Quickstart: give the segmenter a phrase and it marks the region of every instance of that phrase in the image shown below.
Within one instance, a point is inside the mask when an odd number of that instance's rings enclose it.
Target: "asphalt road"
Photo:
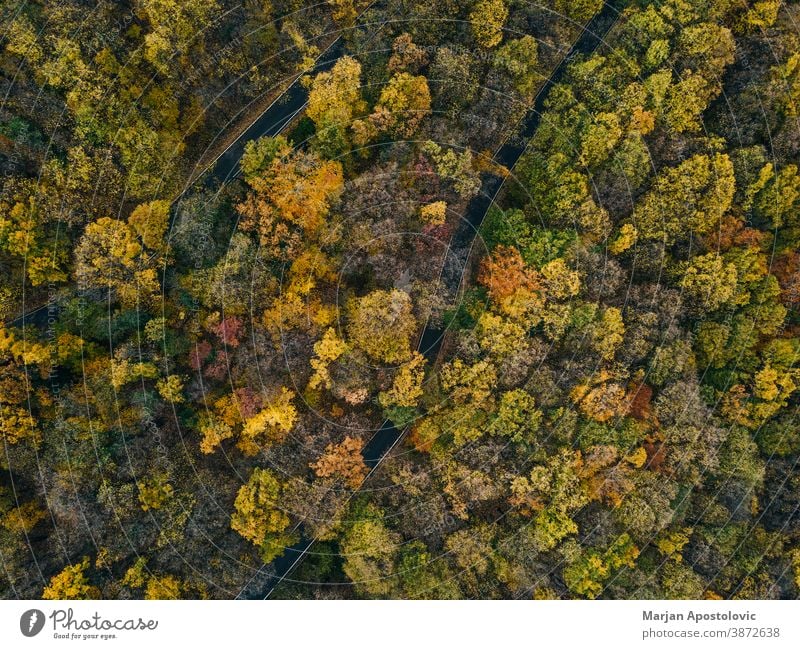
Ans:
[[[219,156],[215,159],[204,175],[206,182],[216,182],[223,184],[235,178],[239,172],[239,165],[247,143],[252,140],[267,136],[279,135],[293,119],[305,109],[308,96],[306,89],[299,83],[302,75],[297,77],[283,93]],[[344,47],[341,38],[337,38],[317,59],[313,68],[306,74],[315,74],[330,69],[344,53]]]
[[[611,0],[606,2],[600,12],[585,25],[580,35],[562,60],[542,86],[521,126],[520,137],[503,145],[495,154],[494,161],[510,170],[516,165],[539,126],[545,103],[551,90],[563,77],[572,59],[577,56],[592,54],[603,42],[605,37],[617,20],[626,0]],[[304,537],[268,566],[269,573],[260,572],[260,578],[253,580],[240,594],[240,598],[265,599],[269,598],[281,582],[288,578],[308,554],[315,542],[313,538]],[[469,202],[464,215],[454,233],[451,246],[456,249],[470,249],[489,209],[498,197],[506,179],[488,174],[483,180],[481,191]],[[398,429],[387,419],[363,448],[364,462],[369,466],[371,475],[403,437],[407,429]],[[432,364],[437,359],[445,331],[432,326],[426,326],[420,338],[418,349]],[[449,281],[453,283],[446,288],[456,295],[466,271],[466,265],[460,274]],[[369,474],[362,485],[369,480]]]

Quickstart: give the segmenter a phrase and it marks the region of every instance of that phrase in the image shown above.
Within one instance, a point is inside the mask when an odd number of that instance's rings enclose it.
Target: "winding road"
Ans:
[[[199,182],[223,185],[238,175],[240,162],[247,143],[259,137],[279,135],[305,109],[308,93],[299,81],[303,75],[298,75],[282,93],[218,156],[206,166],[173,202],[173,207]],[[510,170],[516,165],[539,126],[545,102],[551,90],[563,77],[571,60],[576,56],[590,54],[601,45],[626,4],[625,0],[609,0],[584,27],[570,49],[543,84],[521,125],[520,137],[501,146],[493,157],[493,162]],[[283,581],[287,579],[309,553],[317,539],[302,537],[298,543],[286,549],[283,555],[259,569],[241,590],[236,599],[268,599]],[[464,251],[468,259],[477,234],[489,208],[494,204],[505,184],[505,177],[486,175],[483,179],[481,190],[469,203],[452,237],[451,248]],[[398,429],[387,419],[363,448],[364,461],[371,468],[363,486],[404,436],[406,429]],[[437,359],[445,332],[428,324],[420,336],[418,350],[433,364]],[[346,53],[343,40],[340,35],[321,53],[307,73],[316,73],[330,68]],[[7,326],[23,327],[27,325],[44,326],[49,318],[49,304],[44,304],[12,320]],[[469,265],[465,263],[462,272],[449,280],[448,290],[457,295]],[[366,13],[368,6],[359,17]]]
[[[563,77],[570,63],[576,56],[592,54],[604,41],[605,37],[617,21],[625,4],[625,0],[608,0],[593,18],[586,24],[566,55],[543,84],[521,125],[520,136],[515,142],[505,142],[493,156],[493,162],[510,170],[516,165],[539,126],[547,98],[551,90]],[[258,576],[242,589],[238,598],[257,599],[268,599],[279,585],[294,572],[316,543],[316,539],[303,537],[298,543],[286,549],[283,555],[260,570]],[[476,236],[489,209],[496,201],[505,184],[505,177],[487,175],[483,180],[481,190],[468,204],[453,236],[451,247],[467,251],[467,260]],[[386,419],[362,450],[365,462],[370,470],[361,488],[405,435],[407,428],[399,429]],[[445,332],[441,329],[427,325],[420,336],[418,349],[432,365],[437,360]],[[447,288],[455,295],[464,279],[468,266],[465,262],[463,270]]]

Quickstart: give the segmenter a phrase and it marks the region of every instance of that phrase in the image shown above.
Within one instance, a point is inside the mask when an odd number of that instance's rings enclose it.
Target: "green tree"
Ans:
[[[521,442],[534,443],[534,436],[539,430],[543,415],[536,407],[535,400],[532,396],[523,390],[518,389],[503,393],[500,399],[498,410],[495,418],[491,423],[489,429],[490,434],[505,437],[515,442]]]
[[[633,567],[640,552],[626,533],[619,537],[603,552],[592,549],[579,553],[578,558],[569,563],[563,573],[565,584],[576,594],[593,599],[600,595],[606,582],[615,572],[624,567]]]
[[[524,97],[532,97],[541,76],[537,73],[538,63],[538,45],[535,39],[528,35],[516,39],[508,40],[496,51],[492,64],[498,69],[503,71],[511,80],[516,91]]]
[[[386,527],[382,510],[373,505],[359,506],[351,518],[353,521],[342,535],[340,543],[344,572],[353,584],[357,592],[376,597],[387,596],[395,586],[394,563],[400,542],[400,536]]]

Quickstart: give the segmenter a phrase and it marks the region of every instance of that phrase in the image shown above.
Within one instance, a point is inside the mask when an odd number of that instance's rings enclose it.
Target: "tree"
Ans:
[[[203,437],[200,443],[200,449],[202,453],[207,454],[214,453],[219,446],[226,440],[234,437],[234,428],[220,417],[213,413],[202,413],[199,418],[198,429]]]
[[[329,365],[343,355],[348,349],[347,344],[341,339],[333,328],[328,328],[320,341],[314,344],[314,348],[315,358],[311,359],[310,363],[314,372],[309,381],[308,385],[309,389],[316,389],[321,386],[331,390],[332,382],[329,370]]]
[[[534,538],[537,548],[543,551],[552,550],[563,538],[578,531],[577,526],[571,517],[572,513],[588,502],[588,494],[580,476],[583,464],[580,452],[563,449],[558,454],[548,457],[544,464],[537,464],[528,475],[515,478],[511,481],[509,501],[522,516],[534,516]]]
[[[387,391],[379,393],[378,400],[381,406],[388,411],[395,409],[412,410],[417,407],[419,401],[424,393],[423,386],[426,358],[418,352],[414,351],[410,359],[401,366],[394,376],[391,388]]]
[[[264,145],[252,150],[252,157],[248,164],[248,169],[265,169],[260,173],[254,173],[248,181],[253,190],[237,208],[242,217],[242,228],[258,233],[265,254],[270,258],[281,260],[293,259],[304,246],[318,237],[332,204],[338,199],[343,187],[342,167],[338,162],[322,160],[316,153],[304,151],[293,151],[284,138],[278,136],[275,148]]]
[[[776,172],[771,162],[762,167],[758,180],[747,189],[747,205],[752,206],[753,214],[762,222],[768,223],[771,228],[776,230],[792,220],[791,216],[800,200],[800,176],[796,165],[786,165]]]
[[[606,580],[616,571],[624,567],[633,567],[640,551],[633,543],[627,534],[621,534],[603,553],[593,549],[582,551],[575,549],[578,557],[568,564],[563,573],[565,584],[576,594],[594,599],[601,594]]]
[[[102,287],[116,292],[123,304],[130,307],[140,303],[147,304],[154,299],[160,288],[156,272],[151,262],[144,253],[142,246],[137,241],[135,232],[126,222],[104,217],[87,226],[76,252],[76,279],[79,285],[91,287]]]
[[[357,0],[330,0],[330,4],[334,7],[332,15],[337,24],[341,27],[350,27],[355,24],[355,20],[357,16],[356,3]]]
[[[796,117],[800,112],[800,53],[792,53],[785,63],[772,68],[769,89],[781,111],[786,117]]]
[[[489,312],[485,312],[479,317],[475,330],[475,334],[480,348],[488,354],[494,360],[504,359],[513,354],[520,349],[521,342],[525,340],[527,332],[525,327],[517,322]],[[520,313],[522,322],[532,325],[531,321],[526,322],[525,313]]]
[[[36,443],[41,439],[41,431],[35,420],[27,408],[22,406],[22,400],[17,403],[0,403],[0,422],[2,430],[2,437],[3,441],[9,444],[17,444],[24,440],[29,440]],[[4,395],[2,401],[7,401],[8,397]]]
[[[351,149],[349,130],[354,118],[364,112],[366,105],[361,96],[360,84],[361,66],[354,58],[346,56],[338,60],[331,71],[319,73],[313,80],[309,92],[306,114],[316,125],[316,138],[314,145],[324,157],[334,158]]]
[[[167,475],[161,474],[149,477],[145,480],[136,483],[139,493],[139,501],[143,511],[156,510],[160,509],[174,494],[174,488],[167,480]]]
[[[319,478],[340,477],[352,489],[358,489],[370,471],[364,462],[361,452],[365,443],[361,439],[346,436],[340,444],[328,444],[323,455],[316,462],[309,464]]]
[[[48,282],[60,282],[66,280],[66,275],[63,271],[64,251],[49,231],[48,224],[48,188],[42,184],[36,185],[30,181],[17,182],[12,178],[7,181],[3,197],[0,201],[0,250],[24,263],[27,276],[33,286]],[[59,204],[66,197],[58,197]]]
[[[602,6],[604,0],[553,0],[554,9],[560,14],[574,20],[579,23],[586,23],[593,15],[597,13]]]
[[[280,136],[275,137],[264,137],[247,141],[240,162],[240,167],[246,181],[250,184],[268,171],[273,161],[278,157],[288,155],[291,150],[286,139]]]
[[[730,30],[725,27],[709,22],[687,26],[680,31],[677,40],[676,54],[678,59],[678,68],[691,69],[696,73],[702,75],[715,89],[715,95],[721,87],[721,77],[726,67],[734,62],[735,42]]]
[[[557,258],[547,263],[541,268],[540,273],[544,290],[548,299],[557,300],[564,300],[577,296],[581,289],[581,285],[580,276],[577,271],[570,269],[563,258]]]
[[[429,226],[441,226],[446,222],[447,204],[445,201],[437,201],[423,206],[420,210],[420,217],[423,222]]]
[[[592,122],[588,124],[581,134],[580,153],[578,159],[579,164],[587,167],[594,168],[605,162],[617,146],[623,135],[623,129],[618,116],[614,113],[599,113],[594,118]]]
[[[474,167],[472,153],[468,148],[457,154],[452,148],[444,149],[436,143],[431,141],[426,141],[423,146],[423,150],[431,159],[435,165],[437,174],[442,178],[449,181],[458,195],[463,198],[472,198],[480,189],[480,179]]]
[[[400,536],[386,527],[384,520],[383,511],[373,505],[357,506],[351,518],[352,522],[340,538],[341,555],[344,561],[342,567],[344,572],[353,584],[356,591],[375,597],[387,596],[391,591],[395,580],[393,565],[400,541]]]
[[[386,132],[390,135],[402,138],[411,138],[417,130],[423,119],[429,114],[431,106],[431,97],[427,79],[423,76],[414,76],[405,72],[401,72],[392,77],[382,91],[373,112],[370,116],[370,122],[374,125],[378,132]]]
[[[570,395],[585,416],[599,422],[606,422],[624,414],[627,408],[626,391],[619,383],[604,380],[609,377],[606,372],[601,372],[589,382],[578,385],[572,391]]]
[[[678,492],[678,484],[661,473],[652,470],[635,472],[632,477],[634,488],[626,494],[619,506],[614,511],[614,515],[624,529],[637,541],[644,543],[650,543],[654,537],[668,526],[675,516],[672,504]],[[650,468],[655,469],[656,462],[650,459]]]
[[[91,585],[85,573],[89,566],[89,560],[87,556],[80,563],[69,565],[58,574],[52,577],[48,586],[43,589],[42,598],[48,600],[77,600],[98,599],[101,591],[95,586]]]
[[[726,154],[716,154],[712,157],[697,154],[675,167],[669,168],[659,175],[652,188],[636,205],[634,225],[641,236],[648,239],[663,239],[669,242],[685,237],[691,232],[704,235],[714,229],[731,206],[734,193],[734,180],[733,165]]]
[[[541,285],[541,278],[535,270],[527,268],[517,248],[500,245],[496,247],[490,256],[484,258],[481,262],[477,280],[488,289],[490,297],[499,304],[519,290],[531,292],[539,289]]]
[[[183,55],[211,21],[211,17],[218,9],[217,0],[190,0],[186,2],[176,2],[176,0],[139,0],[141,14],[148,20],[153,29],[145,37],[145,58],[162,73],[167,74],[170,68],[170,60],[177,54]]]
[[[636,243],[638,236],[638,232],[634,226],[629,223],[625,223],[620,228],[618,235],[609,243],[608,248],[609,252],[614,255],[618,255],[630,249]]]
[[[491,559],[494,553],[492,546],[494,532],[490,526],[482,524],[472,527],[459,530],[449,535],[445,541],[445,549],[452,554],[457,565],[463,570],[470,570],[481,576],[486,574],[491,564]]]
[[[737,288],[737,270],[734,264],[725,262],[721,256],[713,252],[705,255],[697,256],[686,265],[680,285],[688,299],[689,303],[700,313],[705,313],[717,310],[731,300]]]
[[[184,590],[183,585],[179,579],[172,575],[164,575],[158,576],[152,575],[147,581],[144,599],[149,600],[174,600],[181,599]]]
[[[506,41],[496,52],[493,61],[494,66],[508,76],[517,92],[525,98],[531,97],[541,76],[537,73],[538,63],[538,43],[532,36],[526,35],[520,38]]]
[[[478,44],[487,49],[493,48],[501,42],[503,37],[503,27],[508,17],[508,8],[504,0],[478,0],[469,16],[472,30]]]
[[[757,33],[770,27],[775,23],[781,6],[780,0],[756,0],[743,16],[740,20],[740,28],[744,31],[750,33]]]
[[[613,359],[617,350],[621,345],[624,339],[625,329],[624,322],[620,310],[615,307],[609,307],[604,309],[595,329],[593,345],[595,349],[600,355],[603,360],[609,361]]]
[[[283,441],[294,426],[298,416],[296,407],[292,403],[296,394],[282,386],[277,394],[266,400],[266,406],[252,416],[244,423],[238,444],[239,448],[248,455],[254,455],[264,448],[274,443]]]
[[[0,440],[10,445],[18,444],[24,440],[36,445],[42,440],[42,432],[35,408],[38,401],[36,393],[32,390],[30,373],[33,367],[38,367],[41,375],[45,377],[50,374],[52,363],[51,351],[46,346],[24,336],[20,338],[15,332],[0,324]],[[46,392],[41,395],[46,397]]]
[[[160,200],[142,204],[135,208],[128,218],[128,223],[140,238],[144,246],[152,250],[161,250],[165,245],[164,237],[167,229],[170,207],[169,201]]]
[[[416,74],[424,66],[428,64],[428,57],[425,49],[420,47],[414,43],[411,35],[407,33],[403,33],[395,38],[392,44],[392,54],[387,65],[388,70],[393,73],[400,72],[407,72],[411,74]]]
[[[46,515],[45,511],[41,509],[35,501],[28,501],[4,513],[5,505],[5,493],[0,490],[0,526],[13,535],[27,536],[31,533],[38,523],[45,519]]]
[[[411,357],[410,341],[417,329],[417,324],[412,312],[412,304],[410,296],[402,290],[394,289],[390,291],[376,290],[361,298],[355,298],[348,309],[350,314],[347,330],[350,343],[355,347],[365,352],[375,361],[389,363],[403,363]]]
[[[231,517],[231,528],[253,544],[260,548],[263,560],[267,562],[282,554],[284,550],[295,542],[296,537],[291,531],[287,532],[291,522],[289,515],[280,508],[281,498],[285,488],[269,469],[255,468],[247,483],[240,488],[234,503],[235,511]]]
[[[176,404],[181,403],[185,401],[183,394],[183,379],[177,375],[170,375],[158,381],[156,388],[162,398],[171,403]]]
[[[479,361],[471,365],[463,362],[459,357],[443,366],[440,372],[441,385],[449,394],[453,402],[460,404],[480,406],[491,397],[497,379],[495,367],[487,361]]]
[[[428,78],[433,90],[434,98],[434,108],[438,111],[442,111],[454,116],[474,100],[480,86],[476,73],[473,58],[466,52],[460,52],[448,47],[439,47],[436,52],[428,73]]]
[[[666,124],[676,133],[691,132],[701,131],[701,116],[707,107],[711,97],[712,91],[707,80],[699,74],[693,74],[691,70],[687,70],[681,79],[667,88],[666,95],[663,106],[663,113]]]
[[[539,429],[543,415],[536,407],[535,400],[532,396],[523,390],[517,389],[504,393],[501,397],[497,414],[495,418],[490,425],[489,430],[490,434],[505,437],[515,442],[533,442],[533,436]]]

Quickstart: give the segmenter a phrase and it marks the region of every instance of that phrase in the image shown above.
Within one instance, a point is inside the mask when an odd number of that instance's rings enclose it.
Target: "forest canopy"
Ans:
[[[3,0],[1,15],[0,215],[0,597],[31,599],[150,598],[797,599],[800,595],[800,370],[800,33],[800,3],[775,0],[559,0],[295,1],[148,0],[36,3]]]

